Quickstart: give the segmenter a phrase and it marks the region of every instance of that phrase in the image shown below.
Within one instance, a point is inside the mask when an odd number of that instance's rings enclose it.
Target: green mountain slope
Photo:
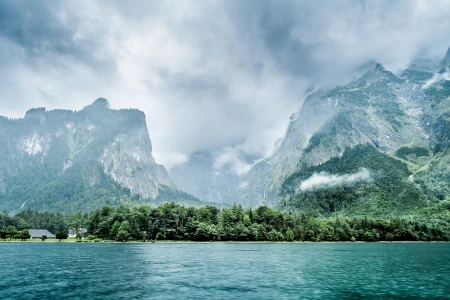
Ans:
[[[444,59],[418,59],[402,72],[396,75],[377,64],[372,64],[363,76],[343,86],[339,86],[327,91],[318,91],[307,97],[299,112],[291,117],[291,122],[281,145],[275,154],[259,163],[251,169],[235,194],[237,199],[246,204],[278,206],[290,211],[316,215],[330,215],[336,211],[346,215],[387,216],[413,214],[431,210],[440,201],[448,201],[450,192],[450,80],[449,49]],[[338,184],[331,186],[322,186],[315,189],[302,190],[301,186],[310,176],[324,172],[332,177],[344,176],[343,178],[360,175],[362,169],[370,171],[371,181],[356,181],[352,184]],[[376,161],[380,164],[372,165]]]
[[[280,196],[284,199],[280,203],[281,208],[309,215],[331,216],[335,211],[345,215],[359,216],[397,216],[417,211],[427,205],[427,198],[417,186],[408,179],[411,174],[406,165],[402,162],[382,153],[370,145],[359,145],[352,148],[347,148],[341,157],[334,157],[322,164],[304,168],[294,173],[285,180],[280,190]],[[314,185],[308,189],[301,189],[301,184],[316,174],[322,175],[322,180],[316,180]],[[347,174],[357,174],[362,170],[366,170],[369,175],[362,179]]]
[[[309,96],[296,116],[292,118],[284,139],[278,151],[273,155],[253,167],[246,176],[244,188],[236,192],[237,196],[243,198],[244,203],[274,205],[277,201],[278,191],[285,179],[300,167],[315,165],[325,162],[333,156],[342,155],[345,148],[367,143],[389,154],[393,154],[399,147],[412,141],[420,145],[428,147],[428,128],[422,126],[421,120],[417,113],[421,106],[421,102],[425,96],[423,91],[413,89],[414,83],[396,76],[378,64],[373,64],[361,78],[346,85],[337,87],[329,91],[319,91]]]
[[[62,110],[47,111],[43,108],[29,110],[23,119],[0,118],[0,209],[14,211],[26,209],[68,212],[77,210],[86,211],[106,205],[112,205],[160,202],[164,200],[171,201],[197,201],[194,197],[177,191],[163,166],[156,164],[151,154],[152,148],[146,125],[144,114],[137,110],[111,110],[106,99],[98,99],[92,104],[77,112]]]

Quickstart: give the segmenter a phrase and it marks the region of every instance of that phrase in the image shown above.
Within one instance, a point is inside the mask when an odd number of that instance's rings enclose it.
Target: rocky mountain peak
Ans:
[[[91,209],[105,204],[106,196],[111,205],[117,205],[132,201],[154,201],[169,198],[174,200],[181,197],[164,167],[156,163],[152,155],[152,146],[145,120],[144,113],[136,109],[124,109],[118,110],[110,109],[108,101],[102,97],[80,111],[48,110],[44,108],[29,109],[23,119],[10,120],[3,117],[0,129],[0,170],[3,171],[0,183],[0,201],[5,209],[13,210],[30,208],[63,211]],[[40,186],[38,193],[33,187]],[[24,191],[17,195],[16,190]]]
[[[367,69],[369,70],[363,75],[363,79],[364,78],[381,79],[386,77],[387,76],[393,75],[391,72],[387,71],[381,63],[374,61],[373,61],[367,66],[371,66]]]
[[[450,47],[449,47],[441,63],[442,68],[445,68],[450,67]]]
[[[107,99],[103,98],[99,98],[95,100],[92,105],[97,107],[101,107],[109,109],[110,107],[110,105]]]
[[[92,109],[110,109],[110,105],[107,99],[103,98],[98,98],[91,104],[83,108],[83,110]]]
[[[46,111],[46,109],[45,107],[41,107],[39,108],[33,108],[28,110],[25,115],[25,118],[36,117],[43,117],[43,115]]]

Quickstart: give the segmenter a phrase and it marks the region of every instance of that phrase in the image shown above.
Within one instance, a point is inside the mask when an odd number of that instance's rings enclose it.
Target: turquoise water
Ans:
[[[443,298],[450,299],[450,243],[408,243],[404,244],[368,243],[229,244],[219,243],[128,244],[66,243],[45,243],[0,243],[0,299],[198,299],[316,299]]]

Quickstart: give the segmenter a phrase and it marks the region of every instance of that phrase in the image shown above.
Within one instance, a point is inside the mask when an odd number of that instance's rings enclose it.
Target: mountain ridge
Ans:
[[[426,182],[430,182],[434,166],[428,166],[433,157],[417,157],[409,155],[405,160],[395,154],[402,146],[413,150],[421,147],[431,152],[437,144],[446,149],[448,129],[446,112],[450,107],[450,83],[447,71],[443,72],[439,69],[439,65],[443,65],[450,51],[450,47],[445,57],[439,64],[432,60],[424,60],[413,62],[410,67],[397,76],[386,69],[380,64],[375,62],[363,76],[343,86],[339,86],[327,91],[320,90],[308,96],[303,105],[292,117],[284,138],[278,151],[253,167],[247,174],[243,187],[235,192],[237,200],[250,206],[259,205],[278,206],[283,200],[279,193],[282,186],[291,175],[304,169],[326,163],[334,157],[342,157],[346,148],[367,144],[390,157],[401,160],[413,171],[410,179],[421,178],[418,184],[432,200],[437,198],[427,193]],[[440,172],[450,172],[450,170],[442,171],[442,163],[434,163],[441,166]],[[446,153],[437,151],[446,160]]]
[[[293,174],[302,169],[322,164],[333,158],[342,156],[347,148],[367,144],[392,158],[402,160],[411,170],[411,179],[418,178],[422,185],[431,179],[424,175],[423,169],[428,170],[428,165],[433,158],[429,156],[414,157],[415,149],[427,149],[430,153],[435,149],[446,149],[450,117],[445,112],[450,106],[445,99],[450,95],[450,72],[442,69],[450,53],[450,47],[443,59],[415,59],[408,67],[397,75],[386,69],[379,62],[370,61],[357,70],[363,74],[346,84],[329,89],[320,89],[308,95],[299,110],[292,114],[283,140],[275,153],[256,164],[244,175],[231,180],[225,177],[226,169],[215,169],[213,160],[201,162],[202,167],[197,166],[195,160],[190,159],[184,164],[169,171],[187,191],[211,198],[212,194],[222,201],[234,202],[251,207],[261,205],[277,207],[283,199],[279,194],[284,182]],[[226,184],[222,188],[214,184],[214,174],[221,174]],[[195,176],[186,176],[190,172],[200,175],[201,181]],[[399,149],[401,153],[414,153],[401,157],[397,156]],[[235,187],[230,194],[228,186]],[[441,151],[439,155],[446,157]],[[198,194],[199,188],[204,190]]]
[[[3,209],[15,210],[21,208],[45,209],[66,211],[91,209],[103,204],[116,205],[135,202],[148,203],[157,199],[162,200],[161,195],[171,195],[173,201],[176,195],[191,200],[196,199],[177,190],[164,167],[156,163],[152,155],[152,147],[146,124],[145,113],[136,109],[113,110],[106,99],[99,98],[79,111],[61,110],[49,110],[38,108],[28,110],[23,118],[16,119],[0,118],[0,140],[1,144],[0,165],[0,201]]]
[[[418,198],[433,202],[446,200],[450,184],[441,178],[449,178],[450,146],[450,86],[449,49],[443,59],[417,59],[407,68],[397,75],[373,61],[363,66],[364,74],[349,83],[326,90],[318,90],[308,95],[300,108],[292,115],[283,140],[275,153],[256,164],[243,176],[238,176],[225,166],[215,168],[213,153],[193,153],[186,163],[175,167],[168,173],[163,166],[156,163],[152,155],[152,146],[146,125],[145,114],[137,109],[113,110],[106,99],[99,98],[79,111],[59,110],[47,110],[41,107],[28,110],[22,119],[0,118],[0,203],[11,202],[11,195],[22,201],[13,205],[30,205],[24,199],[34,199],[34,208],[39,208],[40,201],[49,205],[43,198],[45,194],[35,185],[19,185],[23,191],[13,187],[12,179],[29,178],[24,181],[33,183],[26,171],[45,173],[44,179],[52,182],[54,189],[64,189],[65,181],[56,178],[65,178],[70,182],[78,181],[75,191],[84,201],[74,203],[71,209],[77,209],[94,197],[108,204],[106,198],[114,199],[113,205],[146,202],[163,198],[199,200],[178,190],[177,186],[208,203],[229,204],[234,202],[250,207],[261,205],[273,207],[287,207],[282,203],[303,199],[304,193],[298,188],[285,189],[287,182],[305,170],[319,170],[321,165],[326,165],[363,145],[371,147],[380,153],[380,160],[396,159],[409,171],[396,179],[399,185],[410,184],[412,189],[418,189]],[[84,195],[93,187],[97,187],[93,195]],[[65,195],[64,202],[73,200],[73,196]],[[421,205],[426,202],[412,199]],[[378,195],[392,195],[378,191]],[[404,200],[394,197],[394,202]],[[301,211],[296,203],[292,206]],[[21,161],[17,166],[13,161]],[[100,193],[106,187],[110,188]]]

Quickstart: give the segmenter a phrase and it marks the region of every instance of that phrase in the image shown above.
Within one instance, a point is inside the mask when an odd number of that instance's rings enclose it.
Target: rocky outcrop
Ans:
[[[95,187],[97,193],[103,184],[116,184],[115,189],[124,190],[123,195],[143,199],[156,199],[162,189],[175,191],[175,187],[164,167],[156,163],[152,155],[152,146],[146,125],[145,114],[137,109],[111,110],[107,99],[100,98],[80,111],[57,110],[47,111],[43,108],[29,110],[24,119],[14,119],[0,118],[0,161],[1,177],[0,209],[14,209],[21,205],[33,202],[32,208],[43,208],[37,199],[42,197],[29,186],[36,184],[51,194],[57,190],[73,201],[77,201],[75,195]],[[16,191],[17,187],[24,189],[23,193]],[[84,201],[96,201],[99,199],[85,199]],[[106,187],[105,194],[109,192]]]

